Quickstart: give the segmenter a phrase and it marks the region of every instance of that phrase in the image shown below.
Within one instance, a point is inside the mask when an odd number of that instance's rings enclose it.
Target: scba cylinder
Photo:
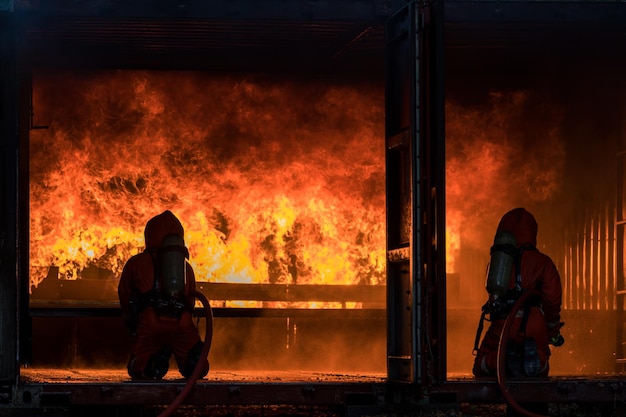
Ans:
[[[491,249],[491,258],[488,273],[486,286],[488,293],[492,295],[494,299],[502,298],[509,289],[511,275],[513,270],[513,266],[515,261],[515,255],[517,251],[515,237],[512,233],[502,231],[495,234],[494,243]]]
[[[186,250],[183,238],[177,235],[169,235],[164,238],[162,245],[162,252],[160,256],[160,270],[161,290],[172,297],[176,298],[184,294],[185,290],[186,276]]]

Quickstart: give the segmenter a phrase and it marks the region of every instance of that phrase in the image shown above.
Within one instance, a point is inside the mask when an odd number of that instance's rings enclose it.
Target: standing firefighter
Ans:
[[[170,356],[174,355],[179,370],[184,379],[189,379],[196,365],[201,360],[203,369],[199,377],[205,377],[210,367],[207,358],[201,356],[203,346],[198,329],[191,318],[195,299],[190,295],[195,289],[195,276],[192,268],[187,261],[189,255],[184,243],[184,229],[179,220],[168,210],[154,217],[147,222],[144,233],[146,247],[143,252],[132,257],[125,264],[118,287],[118,294],[125,321],[133,337],[133,342],[128,367],[128,372],[132,379],[162,379],[168,371]]]
[[[550,345],[559,346],[565,342],[559,331],[563,324],[560,319],[562,292],[559,274],[551,258],[536,249],[536,239],[538,226],[534,216],[523,208],[516,208],[505,214],[499,223],[491,251],[491,260],[486,284],[490,299],[484,306],[475,346],[476,357],[474,363],[473,372],[476,377],[496,376],[498,349],[500,338],[508,314],[514,314],[508,335],[502,339],[506,346],[506,374],[513,377],[547,377],[549,370]],[[536,290],[535,295],[530,296],[517,312],[510,312],[511,308],[523,292]],[[479,348],[477,347],[485,314],[489,314],[490,325]]]

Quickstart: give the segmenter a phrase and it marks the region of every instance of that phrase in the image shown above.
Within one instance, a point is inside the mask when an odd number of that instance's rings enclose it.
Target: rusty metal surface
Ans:
[[[601,377],[556,377],[532,379],[512,379],[507,382],[506,386],[513,397],[519,402],[566,403],[624,403],[626,399],[626,380],[623,375],[614,375]],[[431,396],[444,402],[465,403],[504,403],[505,401],[495,378],[476,379],[472,378],[461,378],[448,381],[431,389]]]
[[[216,382],[231,383],[258,383],[293,382],[313,383],[328,382],[358,382],[377,383],[384,382],[385,374],[363,374],[351,373],[296,371],[252,371],[248,370],[240,371],[212,371],[200,383],[212,383]],[[118,383],[126,382],[132,383],[125,369],[106,369],[84,368],[65,369],[55,368],[26,368],[21,370],[21,382],[26,383]],[[183,382],[182,378],[174,372],[170,372],[162,382],[156,382],[152,384]]]
[[[385,376],[380,374],[334,373],[295,371],[212,371],[206,378],[198,382],[186,400],[184,404],[213,406],[282,405],[300,405],[341,406],[359,404],[382,404],[390,392],[411,392],[411,387],[405,384],[397,385],[388,383]],[[124,369],[26,369],[21,372],[20,381],[16,390],[14,403],[18,405],[28,398],[29,403],[37,406],[76,405],[166,405],[183,389],[185,381],[172,372],[162,381],[135,382],[129,379]],[[512,380],[507,383],[507,387],[516,400],[521,402],[614,404],[626,402],[626,379],[621,374],[608,377],[555,377],[539,379]],[[430,388],[429,396],[432,404],[504,404],[504,399],[495,379],[476,379],[468,377],[451,379]]]
[[[204,379],[199,381],[186,399],[184,404],[211,405],[342,405],[357,401],[372,403],[384,393],[385,379],[383,375],[371,375],[307,372],[266,372],[262,371],[228,372],[212,372]],[[70,405],[161,405],[170,403],[184,387],[185,381],[181,378],[176,378],[173,373],[162,381],[131,381],[125,370],[83,369],[24,369],[21,374],[15,401],[18,405],[23,397],[37,406]]]

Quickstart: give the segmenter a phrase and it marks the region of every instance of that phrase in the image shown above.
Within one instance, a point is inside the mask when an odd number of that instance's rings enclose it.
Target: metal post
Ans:
[[[0,341],[0,383],[16,383],[19,374],[18,357],[18,315],[17,288],[18,284],[17,271],[17,214],[18,206],[17,183],[19,141],[18,137],[16,100],[18,87],[16,57],[14,13],[5,13],[0,10],[0,193],[1,197],[0,202],[0,327],[2,334]],[[2,7],[7,6],[2,2]]]

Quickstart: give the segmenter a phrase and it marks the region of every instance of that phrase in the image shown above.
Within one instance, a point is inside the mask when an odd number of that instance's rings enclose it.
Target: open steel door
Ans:
[[[19,372],[18,360],[18,311],[20,307],[18,302],[17,255],[17,240],[16,224],[18,211],[17,200],[17,175],[18,135],[14,102],[17,98],[17,75],[14,22],[12,2],[0,2],[0,196],[0,256],[0,327],[2,334],[0,341],[0,403],[11,397],[11,386],[17,380]]]
[[[424,388],[439,380],[443,381],[446,375],[445,304],[445,180],[444,133],[443,8],[443,0],[435,1],[410,1],[388,20],[386,30],[387,67],[386,94],[386,163],[387,185],[387,308],[388,314],[387,371],[390,382],[410,383]]]

